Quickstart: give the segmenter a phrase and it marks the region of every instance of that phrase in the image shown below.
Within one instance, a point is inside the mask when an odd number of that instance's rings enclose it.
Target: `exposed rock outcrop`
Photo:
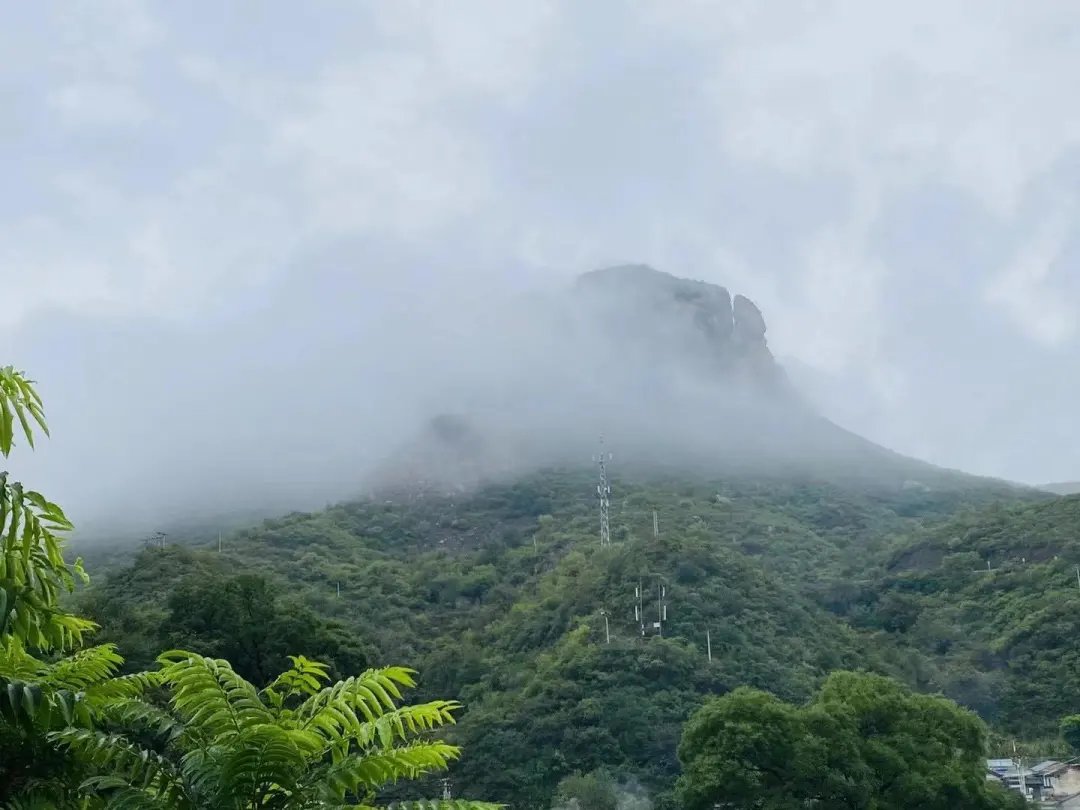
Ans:
[[[766,342],[765,335],[767,328],[764,318],[759,308],[749,299],[741,295],[735,295],[733,310],[733,333],[737,342],[744,345],[764,344]]]
[[[608,333],[617,337],[636,358],[651,363],[696,363],[702,372],[736,384],[750,384],[773,388],[778,394],[786,378],[768,347],[765,320],[759,308],[743,294],[733,298],[726,288],[700,281],[678,278],[643,265],[626,265],[591,272],[579,277],[577,288],[589,316],[597,318]]]

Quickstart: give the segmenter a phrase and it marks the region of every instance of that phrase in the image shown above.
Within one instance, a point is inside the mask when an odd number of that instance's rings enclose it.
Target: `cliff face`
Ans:
[[[724,287],[673,276],[642,265],[625,265],[594,271],[579,277],[576,287],[578,305],[598,321],[598,328],[620,342],[627,357],[642,363],[644,367],[662,364],[686,364],[712,379],[770,390],[777,395],[786,394],[786,378],[768,347],[766,322],[759,308],[743,295],[733,295]]]

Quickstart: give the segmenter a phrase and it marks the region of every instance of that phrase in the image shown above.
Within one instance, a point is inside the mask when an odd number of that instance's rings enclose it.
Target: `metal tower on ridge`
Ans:
[[[606,462],[612,458],[610,453],[605,454],[603,450],[603,441],[601,437],[601,452],[593,459],[598,462],[600,478],[597,490],[600,503],[600,535],[601,547],[610,546],[609,503],[611,489],[607,479]]]

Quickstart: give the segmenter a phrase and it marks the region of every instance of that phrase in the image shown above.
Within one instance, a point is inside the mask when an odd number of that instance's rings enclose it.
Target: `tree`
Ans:
[[[366,657],[350,637],[346,628],[338,623],[321,618],[305,605],[281,598],[281,588],[265,576],[257,574],[224,575],[202,574],[185,578],[169,597],[167,604],[169,612],[163,623],[161,635],[173,647],[193,650],[218,658],[225,658],[239,675],[259,685],[268,684],[286,663],[290,654],[301,654],[323,660],[332,659],[334,671],[341,673],[358,672],[366,666]]]
[[[977,717],[944,698],[915,694],[889,678],[841,671],[829,677],[812,703],[798,708],[760,691],[743,688],[708,703],[688,721],[678,752],[684,771],[676,790],[686,810],[706,810],[715,806],[769,810],[792,810],[812,805],[855,810],[899,810],[903,808],[986,810],[1011,806],[1012,797],[987,784],[985,777],[985,729]]]
[[[73,528],[61,508],[37,492],[25,489],[21,483],[9,481],[7,472],[0,472],[0,631],[0,645],[17,635],[27,647],[45,650],[72,648],[80,642],[83,634],[93,629],[94,623],[59,610],[58,597],[62,589],[73,590],[76,576],[84,575],[80,561],[71,566],[64,561],[60,534]],[[25,375],[9,366],[0,368],[0,455],[8,459],[15,443],[17,419],[21,435],[32,449],[34,445],[34,425],[48,435],[41,397]]]
[[[837,727],[838,722],[822,712],[802,710],[759,690],[743,687],[703,707],[688,722],[678,749],[684,772],[678,783],[678,796],[687,810],[707,810],[720,801],[731,807],[785,810],[804,807],[807,801],[824,802],[827,807],[862,807],[858,795],[867,775],[858,773],[860,767],[850,737]]]
[[[115,699],[102,714],[125,732],[71,728],[51,734],[51,738],[73,750],[95,773],[82,784],[86,801],[99,801],[109,808],[246,808],[370,808],[381,785],[444,770],[459,754],[459,748],[427,737],[427,732],[451,722],[459,704],[440,700],[412,706],[398,705],[404,688],[414,687],[411,670],[396,667],[380,668],[326,687],[326,666],[299,656],[267,689],[259,690],[240,676],[224,661],[174,650],[159,657],[160,668],[144,680],[169,694],[166,705],[157,705],[150,694]],[[459,800],[452,808],[480,810],[497,806]]]
[[[611,778],[602,772],[594,772],[583,775],[579,773],[568,776],[561,780],[556,791],[556,806],[567,807],[576,810],[617,810],[618,798],[615,785]]]
[[[1071,715],[1062,719],[1060,726],[1062,736],[1075,752],[1080,753],[1080,715]]]

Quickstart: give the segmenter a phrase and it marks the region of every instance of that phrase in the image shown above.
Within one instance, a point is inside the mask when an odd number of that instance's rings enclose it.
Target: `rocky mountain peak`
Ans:
[[[741,293],[734,296],[723,286],[677,277],[643,265],[622,265],[589,272],[579,277],[576,289],[591,317],[597,318],[603,330],[622,342],[628,352],[641,359],[649,358],[654,362],[687,361],[726,379],[774,388],[783,387],[785,378],[767,345],[765,318],[755,303]]]

